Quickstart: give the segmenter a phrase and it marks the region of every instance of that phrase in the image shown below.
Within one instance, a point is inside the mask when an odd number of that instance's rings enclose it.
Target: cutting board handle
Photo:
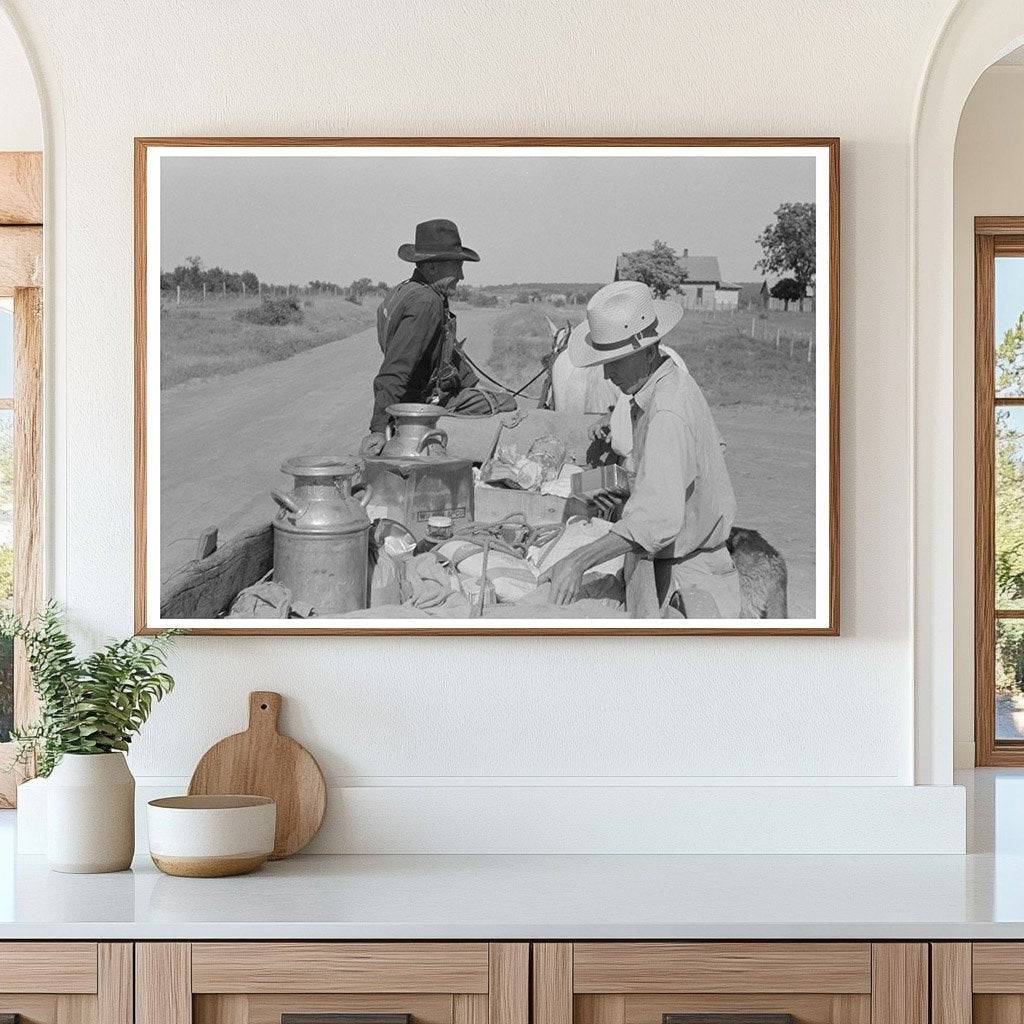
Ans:
[[[279,693],[268,691],[252,691],[249,696],[249,720],[248,731],[253,732],[277,732],[279,719],[283,699]]]

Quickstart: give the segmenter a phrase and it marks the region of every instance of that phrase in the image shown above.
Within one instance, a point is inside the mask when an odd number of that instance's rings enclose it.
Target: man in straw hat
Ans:
[[[417,224],[414,243],[399,246],[398,258],[416,264],[412,277],[390,290],[377,310],[378,341],[383,353],[382,365],[373,382],[374,405],[367,437],[361,442],[361,455],[378,455],[384,444],[388,405],[404,402],[434,402],[466,414],[490,413],[490,404],[481,392],[474,390],[478,378],[461,358],[456,345],[456,319],[449,307],[449,299],[463,278],[463,261],[479,262],[479,254],[462,245],[457,226],[450,220],[436,219]]]
[[[550,603],[567,605],[579,595],[584,573],[595,566],[621,555],[653,559],[659,600],[663,609],[670,604],[689,618],[739,618],[740,612],[739,578],[726,545],[737,506],[722,452],[722,443],[705,398],[688,371],[667,356],[658,343],[680,321],[682,308],[672,303],[655,300],[649,288],[639,281],[619,281],[601,288],[587,306],[587,318],[572,331],[569,343],[570,360],[578,367],[602,365],[605,377],[623,392],[610,418],[611,443],[635,477],[631,492],[609,534],[567,555],[539,578],[552,584]]]

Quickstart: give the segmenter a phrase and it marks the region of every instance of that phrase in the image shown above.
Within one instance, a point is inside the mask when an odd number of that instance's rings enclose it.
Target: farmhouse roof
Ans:
[[[760,281],[758,282],[740,282],[739,286],[740,290],[740,301],[758,301],[768,293],[768,287],[766,281]]]
[[[717,256],[691,256],[687,254],[678,257],[678,262],[686,274],[685,284],[711,284],[720,285],[722,278]],[[628,279],[625,267],[626,258],[624,253],[616,259],[615,280]]]

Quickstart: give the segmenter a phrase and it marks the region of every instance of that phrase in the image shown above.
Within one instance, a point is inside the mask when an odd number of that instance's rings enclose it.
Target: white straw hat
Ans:
[[[587,307],[587,318],[575,327],[571,333],[568,345],[570,360],[577,367],[593,366],[610,362],[657,343],[679,322],[683,313],[682,307],[675,303],[655,299],[649,286],[637,281],[618,281],[602,287],[591,299]]]

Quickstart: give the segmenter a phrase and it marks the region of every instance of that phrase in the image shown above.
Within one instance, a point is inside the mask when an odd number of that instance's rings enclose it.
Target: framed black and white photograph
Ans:
[[[483,634],[836,634],[838,630],[838,415],[839,145],[837,139],[147,139],[136,139],[136,626],[141,633],[174,627],[200,633]]]

